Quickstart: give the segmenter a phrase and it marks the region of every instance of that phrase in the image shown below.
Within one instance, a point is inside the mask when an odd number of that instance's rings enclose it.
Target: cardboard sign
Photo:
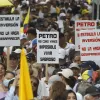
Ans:
[[[20,16],[18,15],[0,15],[0,46],[20,46]]]
[[[90,30],[83,30],[85,31],[81,31],[80,34],[81,38],[80,36],[80,49],[81,59],[82,61],[95,60],[96,61],[97,59],[97,62],[100,58],[100,30],[94,30],[88,31]]]
[[[48,64],[59,63],[59,33],[57,32],[41,32],[37,33],[37,63],[44,63]]]
[[[79,34],[81,30],[91,30],[96,29],[97,26],[96,21],[90,20],[78,20],[80,21],[75,21],[75,49],[76,51],[80,51],[80,35]]]

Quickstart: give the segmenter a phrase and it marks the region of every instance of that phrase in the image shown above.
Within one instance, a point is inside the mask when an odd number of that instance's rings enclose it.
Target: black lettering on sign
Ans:
[[[42,40],[38,40],[38,43],[42,43]]]
[[[18,21],[19,19],[19,17],[16,17],[15,20]]]
[[[57,34],[39,34],[39,38],[57,38]]]
[[[43,40],[43,43],[49,43],[49,40]]]
[[[0,17],[0,21],[14,21],[14,17]]]
[[[50,43],[57,43],[57,40],[50,40]]]
[[[3,24],[5,23],[0,23],[0,27],[18,27],[18,23],[7,23]]]
[[[20,40],[20,38],[18,37],[0,37],[0,40]]]
[[[42,57],[41,56],[40,61],[56,61],[56,58],[52,57],[53,58],[47,57]]]
[[[4,33],[6,34],[4,35],[9,35],[9,31]]]
[[[0,32],[0,35],[4,35],[4,32]]]
[[[13,31],[12,30],[11,35],[19,35],[19,31]]]
[[[52,51],[44,51],[44,55],[52,55]]]
[[[56,45],[40,45],[39,48],[42,49],[56,49]]]

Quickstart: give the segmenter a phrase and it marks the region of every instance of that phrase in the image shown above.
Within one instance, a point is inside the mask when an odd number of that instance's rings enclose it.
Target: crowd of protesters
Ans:
[[[1,62],[0,65],[0,100],[18,100],[19,98],[19,87],[20,61],[20,57],[21,49],[24,48],[28,63],[31,80],[33,95],[34,93],[34,100],[100,100],[100,63],[98,58],[98,61],[88,61],[82,62],[81,60],[80,53],[75,51],[75,20],[92,20],[92,3],[89,4],[86,0],[49,0],[46,2],[41,2],[41,0],[37,1],[33,0],[26,1],[18,0],[14,0],[10,2],[12,2],[14,6],[12,7],[1,7],[0,9],[0,13],[1,15],[12,14],[20,14],[21,20],[20,19],[21,29],[23,26],[24,20],[26,15],[27,15],[29,7],[30,7],[30,18],[28,26],[28,29],[26,33],[21,32],[20,39],[20,46],[18,47],[10,47],[10,61],[9,68],[5,67],[7,66],[7,48],[5,47],[0,47]],[[48,80],[46,80],[45,70],[46,70],[45,64],[38,64],[36,58],[37,60],[37,35],[38,31],[58,32],[59,34],[59,64],[48,64]]]

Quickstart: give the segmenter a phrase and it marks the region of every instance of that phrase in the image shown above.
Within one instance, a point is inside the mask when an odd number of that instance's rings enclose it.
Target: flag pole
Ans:
[[[46,64],[45,74],[46,80],[45,82],[48,83],[48,64]]]
[[[7,70],[9,70],[9,65],[10,63],[9,64],[10,58],[9,60],[10,53],[10,49],[8,45],[7,50]]]

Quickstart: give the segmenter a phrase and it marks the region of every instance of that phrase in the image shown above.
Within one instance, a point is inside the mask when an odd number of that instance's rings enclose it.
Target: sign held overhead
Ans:
[[[75,21],[75,49],[76,51],[80,51],[80,31],[83,30],[92,30],[97,28],[97,22],[92,20],[77,20],[79,21]]]
[[[37,63],[47,63],[45,64],[59,63],[59,33],[57,32],[39,32],[37,35]]]
[[[80,48],[81,60],[84,61],[93,60],[97,60],[97,62],[100,58],[100,30],[90,30],[92,31],[88,30],[84,30],[80,32],[81,37],[80,38]]]
[[[0,15],[0,46],[20,46],[20,16],[18,15]]]

